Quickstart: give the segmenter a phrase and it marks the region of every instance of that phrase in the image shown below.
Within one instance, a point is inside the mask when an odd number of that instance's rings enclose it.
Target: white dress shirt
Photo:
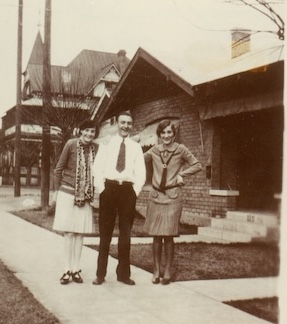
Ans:
[[[117,160],[120,146],[123,140],[122,136],[114,135],[107,144],[100,144],[93,166],[93,171],[95,192],[100,194],[105,188],[105,179],[120,181],[128,181],[133,183],[133,187],[136,194],[138,196],[146,180],[146,169],[142,149],[140,145],[128,137],[125,139],[126,151],[125,168],[122,172],[118,172],[116,169]]]

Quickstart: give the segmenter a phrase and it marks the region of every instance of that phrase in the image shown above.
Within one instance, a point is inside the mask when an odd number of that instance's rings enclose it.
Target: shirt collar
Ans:
[[[128,136],[124,138],[119,135],[120,134],[116,134],[115,137],[115,138],[118,142],[122,142],[123,140],[124,139],[125,141],[129,139],[129,136]]]
[[[178,145],[176,142],[172,142],[174,143],[167,149],[162,145],[164,144],[159,144],[159,148],[158,146],[160,152],[168,151],[169,152],[174,152],[176,149]]]

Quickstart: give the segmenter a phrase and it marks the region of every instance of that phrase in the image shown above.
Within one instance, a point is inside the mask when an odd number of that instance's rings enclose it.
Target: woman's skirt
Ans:
[[[153,189],[150,193],[147,209],[147,213],[145,223],[143,229],[144,232],[151,236],[178,236],[179,221],[181,216],[182,208],[182,190],[179,186],[171,189],[166,190],[165,193]]]
[[[87,203],[82,207],[74,206],[74,195],[59,190],[58,192],[53,229],[57,231],[84,234],[93,232],[93,214],[91,204]]]

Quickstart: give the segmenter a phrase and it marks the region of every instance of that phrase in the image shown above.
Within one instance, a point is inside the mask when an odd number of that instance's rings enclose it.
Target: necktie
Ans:
[[[117,162],[116,169],[118,172],[122,172],[125,168],[125,147],[124,138],[120,146]]]
[[[163,164],[163,169],[161,181],[160,186],[160,188],[163,192],[165,189],[166,185],[167,169],[167,164]]]
[[[162,161],[162,166],[163,168],[161,181],[159,187],[164,194],[166,188],[167,174],[167,169],[168,165],[171,160],[171,159],[174,155],[179,145],[177,145],[177,146],[173,152],[170,155],[166,162],[165,163],[162,155],[166,155],[161,153],[160,152],[161,163]]]

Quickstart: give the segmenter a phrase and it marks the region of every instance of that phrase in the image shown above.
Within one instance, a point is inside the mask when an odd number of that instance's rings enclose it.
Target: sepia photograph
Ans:
[[[284,109],[285,89],[285,37],[286,3],[281,0],[0,0],[0,206],[0,324],[244,324],[287,324],[285,288],[287,284],[286,241],[286,182],[287,166],[283,159],[287,153]]]

